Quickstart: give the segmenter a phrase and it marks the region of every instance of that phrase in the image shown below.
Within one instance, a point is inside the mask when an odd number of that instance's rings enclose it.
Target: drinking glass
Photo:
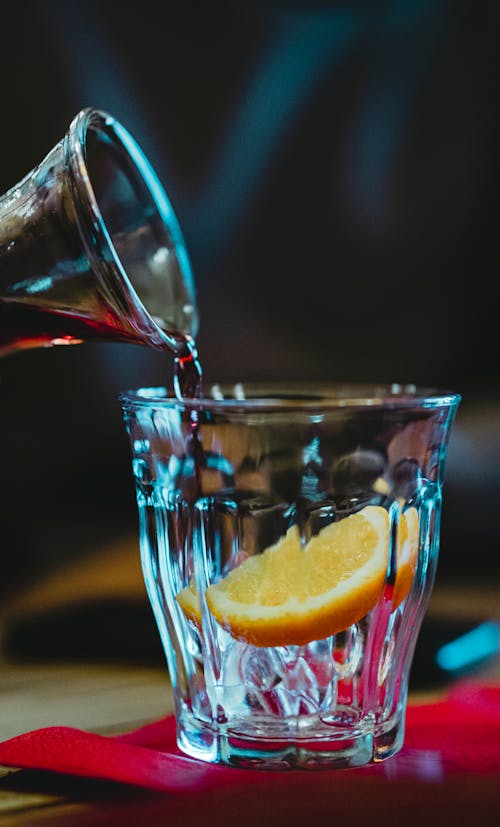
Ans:
[[[185,753],[202,760],[246,767],[283,768],[349,767],[387,759],[403,746],[409,674],[416,640],[434,580],[438,554],[443,474],[450,430],[461,397],[456,393],[404,386],[282,386],[219,388],[214,398],[178,401],[161,388],[144,388],[122,394],[121,403],[131,445],[140,530],[140,550],[146,586],[163,644],[174,693],[178,744]]]

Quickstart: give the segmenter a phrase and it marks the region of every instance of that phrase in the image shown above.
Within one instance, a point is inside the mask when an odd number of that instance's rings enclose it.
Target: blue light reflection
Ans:
[[[439,667],[447,672],[458,672],[471,667],[496,653],[500,650],[500,625],[494,622],[485,622],[465,634],[441,647],[436,654],[436,661]]]

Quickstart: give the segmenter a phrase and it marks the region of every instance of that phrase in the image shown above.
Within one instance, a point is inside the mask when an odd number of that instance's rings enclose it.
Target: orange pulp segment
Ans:
[[[397,553],[397,569],[392,600],[394,609],[398,607],[407,596],[413,583],[418,559],[419,535],[419,522],[418,513],[416,507],[411,507],[402,513],[399,525]]]
[[[367,614],[376,604],[382,592],[387,566],[389,542],[389,518],[386,510],[377,506],[367,506],[358,513],[326,527],[305,545],[301,545],[297,526],[292,526],[284,537],[261,554],[250,557],[220,581],[207,589],[206,598],[210,611],[218,621],[233,637],[260,646],[303,644],[332,635],[344,630]],[[397,571],[392,601],[394,610],[404,600],[411,588],[417,564],[419,523],[417,510],[412,507],[402,513],[398,532]],[[200,608],[196,587],[192,583],[176,596],[184,615],[196,625],[201,625]]]
[[[387,511],[379,506],[367,506],[359,512],[327,526],[303,547],[301,543],[297,526],[292,526],[284,537],[261,554],[250,557],[220,581],[207,589],[206,598],[209,609],[218,622],[234,637],[257,646],[270,646],[303,644],[332,635],[344,630],[367,614],[376,604],[382,592],[387,568],[389,540],[389,520]],[[200,613],[196,590],[192,584],[176,596],[186,616],[198,624]]]

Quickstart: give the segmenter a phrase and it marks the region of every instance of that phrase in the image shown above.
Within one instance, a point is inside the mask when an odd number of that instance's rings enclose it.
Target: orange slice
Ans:
[[[257,646],[304,644],[316,639],[322,639],[345,629],[362,618],[374,607],[381,595],[386,574],[389,540],[389,520],[387,510],[377,506],[367,506],[362,511],[327,526],[302,547],[298,530],[295,525],[275,544],[261,554],[250,557],[220,581],[207,589],[206,598],[209,609],[220,624],[234,637]],[[186,616],[199,623],[199,609],[196,591],[192,585],[176,596]]]
[[[186,618],[191,621],[197,626],[201,627],[201,613],[198,595],[194,582],[191,582],[189,586],[185,588],[176,595],[176,599],[182,610]]]
[[[419,535],[419,521],[417,509],[412,507],[402,513],[399,528],[397,554],[397,569],[393,595],[393,609],[397,608],[407,596],[413,583],[418,559]]]

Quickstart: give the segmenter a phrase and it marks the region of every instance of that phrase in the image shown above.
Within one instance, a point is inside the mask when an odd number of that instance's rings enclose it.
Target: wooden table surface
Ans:
[[[124,732],[164,716],[172,710],[172,699],[166,667],[162,663],[147,665],[113,662],[22,661],[4,658],[0,665],[0,740],[40,727],[52,725],[67,725],[105,734]],[[204,803],[193,798],[189,803],[190,812],[167,797],[115,784],[0,767],[0,824],[15,827],[43,827],[47,825],[100,825],[137,823],[179,825],[198,825],[197,813],[203,811]],[[500,618],[500,595],[496,584],[485,586],[435,589],[429,613],[448,617],[482,615]],[[489,662],[479,674],[500,683],[500,661],[498,657]],[[478,789],[478,803],[487,808],[490,791]],[[414,690],[412,699],[426,699],[429,694],[427,690],[418,698]],[[401,823],[414,824],[410,812]],[[217,807],[215,798],[209,806]],[[438,698],[440,690],[436,690],[433,695]],[[233,805],[237,814],[237,800]],[[371,818],[371,825],[379,823]]]

